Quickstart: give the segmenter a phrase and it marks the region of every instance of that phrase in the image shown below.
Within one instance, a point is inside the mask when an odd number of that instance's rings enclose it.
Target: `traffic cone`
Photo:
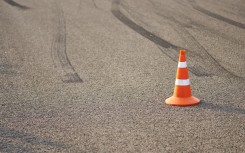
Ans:
[[[179,59],[177,72],[176,76],[175,87],[173,96],[165,100],[165,103],[170,105],[179,106],[188,106],[195,105],[201,102],[200,101],[200,100],[193,96],[192,96],[189,79],[188,75],[188,71],[186,61],[185,50],[180,50],[180,54]]]

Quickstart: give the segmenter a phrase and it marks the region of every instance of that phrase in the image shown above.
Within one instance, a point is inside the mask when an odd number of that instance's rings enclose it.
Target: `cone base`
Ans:
[[[200,100],[193,96],[189,97],[177,97],[173,96],[165,100],[165,103],[169,105],[178,106],[189,106],[196,105],[200,103]]]

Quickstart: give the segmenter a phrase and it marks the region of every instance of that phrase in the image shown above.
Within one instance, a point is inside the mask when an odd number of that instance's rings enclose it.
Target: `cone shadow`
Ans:
[[[37,152],[41,149],[40,146],[41,144],[42,149],[47,149],[47,148],[51,149],[55,149],[57,151],[68,151],[85,152],[85,151],[70,145],[64,144],[60,142],[54,141],[28,133],[27,133],[13,129],[8,128],[4,127],[0,127],[0,152],[18,152],[22,151],[26,153],[33,153],[37,151]],[[20,142],[23,144],[29,144],[27,145],[20,145],[17,143],[15,142]],[[36,147],[36,149],[29,149],[32,147]]]
[[[208,109],[216,111],[220,111],[230,113],[245,114],[245,109],[239,108],[231,107],[227,105],[222,105],[210,103],[206,102],[202,100],[201,100],[200,104],[195,107],[197,107],[205,109]]]

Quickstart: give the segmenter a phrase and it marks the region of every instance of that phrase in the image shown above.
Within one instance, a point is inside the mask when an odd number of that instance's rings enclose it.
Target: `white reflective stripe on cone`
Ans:
[[[185,80],[180,79],[176,79],[175,84],[176,85],[182,86],[186,86],[190,85],[190,83],[189,79],[183,79]]]
[[[178,68],[186,68],[187,67],[187,63],[185,62],[178,62]]]

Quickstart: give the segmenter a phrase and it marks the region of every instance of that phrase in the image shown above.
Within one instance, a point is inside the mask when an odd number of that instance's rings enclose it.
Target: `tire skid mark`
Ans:
[[[160,12],[156,12],[158,15],[166,19],[168,19],[171,26],[182,38],[188,45],[192,47],[192,49],[188,50],[191,54],[188,55],[188,58],[193,59],[195,59],[195,61],[191,60],[188,59],[188,68],[192,68],[192,71],[196,71],[199,74],[203,72],[202,68],[204,68],[200,65],[205,65],[206,72],[202,75],[207,76],[206,74],[221,76],[233,77],[237,79],[241,79],[243,80],[244,78],[235,74],[227,69],[218,62],[200,43],[187,29],[192,28],[192,26],[188,27],[187,25],[183,24],[174,18],[175,17],[165,15],[161,10]],[[191,20],[191,24],[206,29],[206,27],[198,24]],[[241,44],[240,42],[232,40],[234,43]],[[157,7],[153,2],[151,3],[156,7]],[[227,39],[226,37],[222,35],[222,37],[226,38]],[[192,0],[188,0],[192,2],[194,1]],[[177,12],[180,13],[182,12]]]
[[[159,49],[160,50],[161,50],[163,54],[164,54],[173,60],[173,61],[178,62],[179,54],[178,50],[183,49],[183,48],[176,46],[176,48],[170,48],[165,47],[158,44],[156,44]],[[210,76],[202,66],[195,64],[195,66],[190,65],[190,63],[191,63],[195,62],[191,59],[192,58],[187,57],[189,65],[188,66],[189,71],[197,76]],[[139,15],[140,14],[135,11],[129,8],[126,9],[129,10],[130,10],[135,13]],[[121,4],[120,5],[120,6],[126,7],[125,5]],[[143,21],[139,19],[141,22],[145,22]],[[193,61],[194,62],[191,62],[189,61]],[[151,2],[153,4],[150,0],[149,2]],[[143,23],[146,24],[148,23]],[[160,39],[162,39],[161,37]],[[168,50],[170,49],[170,51]]]
[[[206,50],[204,46],[202,46],[198,40],[185,28],[185,25],[184,25],[175,19],[175,18],[172,17],[168,19],[172,21],[171,27],[173,27],[176,32],[182,37],[185,42],[191,46],[195,47],[196,48],[189,51],[192,52],[190,55],[187,55],[191,58],[192,58],[206,66],[208,68],[207,70],[216,75],[221,76],[233,77],[239,79],[244,79],[244,78],[235,74],[227,69],[223,66]],[[191,51],[194,50],[199,53],[197,54],[194,52]],[[196,23],[193,23],[194,26],[194,24],[198,26],[201,26]],[[164,17],[164,15],[160,13],[157,13]],[[235,43],[239,44],[239,42],[235,41]],[[188,0],[193,2],[195,0]],[[167,18],[166,15],[165,18]]]
[[[173,49],[164,45],[160,45],[156,43],[153,41],[162,52],[164,54],[173,60],[173,61],[178,62],[179,55],[178,52],[175,51],[178,49],[182,49],[179,47],[174,45],[169,43],[169,44],[174,46],[174,48]],[[139,17],[140,13],[137,12],[130,8],[127,8],[127,12],[128,11],[138,14]],[[133,22],[132,24],[136,24],[132,21],[129,19],[127,17],[120,12],[120,14],[121,14],[125,17],[123,18],[127,18],[128,19],[126,20],[130,20],[130,22]],[[128,7],[122,3],[120,3],[120,6],[124,7]],[[148,24],[146,23],[142,20],[140,19],[136,19],[139,20],[141,22],[143,22],[144,24]],[[146,32],[150,34],[148,35],[154,35],[154,34],[148,31]],[[139,28],[142,28],[145,32],[146,30],[141,27]],[[163,39],[159,37],[158,39]],[[193,74],[194,72],[190,70]],[[115,6],[114,8],[117,7],[119,6]],[[165,40],[162,41],[166,42]],[[125,23],[126,25],[128,24],[126,23]],[[115,8],[118,9],[120,8]],[[138,24],[137,26],[139,26]],[[144,36],[143,34],[142,36]],[[156,37],[158,37],[157,35]],[[196,75],[198,75],[197,73]],[[170,50],[172,51],[169,51]]]
[[[215,30],[204,25],[192,20],[189,25],[195,26],[201,29],[211,33],[219,36],[222,37],[222,38],[237,44],[238,45],[244,46],[244,43],[240,40],[234,37],[232,37],[225,34],[227,33],[223,33],[217,30]],[[192,7],[194,10],[193,6],[193,2],[195,5],[195,1],[193,0],[188,0],[189,3],[184,2],[186,1],[180,0],[175,0],[175,1],[183,6],[187,7],[185,8]]]
[[[178,34],[182,35],[181,36],[185,41],[187,43],[191,46],[195,48],[195,51],[187,49],[186,48],[188,55],[187,59],[189,64],[188,68],[190,72],[191,72],[197,76],[212,76],[214,75],[231,77],[240,78],[242,77],[237,76],[223,67],[216,59],[212,57],[202,45],[186,30],[184,26],[173,18],[171,17],[166,17],[170,22],[170,24]],[[135,23],[127,17],[121,12],[119,7],[120,3],[119,0],[116,0],[112,1],[112,7],[111,11],[114,16],[127,26],[146,38],[158,45],[158,48],[166,55],[172,59],[172,60],[177,62],[177,61],[179,54],[178,50],[181,49],[185,49],[185,48],[174,45],[166,41],[152,33]],[[160,13],[157,14],[161,16],[165,18],[165,16]],[[192,53],[190,55],[188,52]]]
[[[229,36],[225,33],[223,33],[219,31],[208,27],[197,22],[192,21],[194,22],[190,23],[194,26],[195,26],[201,30],[208,32],[212,34],[220,37],[235,44],[239,45],[243,47],[245,47],[245,44],[240,40],[236,38]]]
[[[201,77],[202,76],[210,76],[210,74],[206,73],[202,67],[200,66],[196,66],[194,67],[189,65],[189,61],[190,61],[187,57],[188,61],[188,71],[192,73],[197,76]],[[167,54],[166,50],[167,49],[162,47],[162,46],[157,45],[157,46],[162,52],[163,53],[174,61],[177,62],[178,62],[179,56],[179,54],[174,52],[170,53],[172,52],[168,52]]]
[[[3,1],[10,5],[14,7],[16,7],[23,10],[30,9],[29,7],[22,5],[12,0],[5,0]]]
[[[98,9],[98,7],[95,1],[96,0],[92,0],[93,2],[94,7],[97,9]]]
[[[196,4],[194,0],[189,1],[192,2],[192,7],[196,10],[202,13],[214,18],[227,23],[229,24],[240,28],[245,29],[245,24],[238,22],[222,16],[218,14],[212,12],[201,7]]]
[[[114,0],[112,3],[112,9],[111,11],[113,15],[123,23],[144,37],[150,40],[156,44],[161,46],[165,48],[171,48],[176,49],[180,48],[166,41],[152,33],[148,31],[142,27],[138,25],[131,20],[122,13],[121,12],[119,9],[119,4],[120,4],[118,0]]]
[[[208,73],[215,74],[219,76],[227,76],[232,77],[230,76],[238,77],[240,76],[237,76],[233,73],[229,71],[218,62],[214,57],[210,55],[206,49],[200,44],[198,40],[185,29],[187,28],[183,28],[183,25],[176,20],[172,18],[173,24],[171,24],[174,29],[183,39],[186,43],[195,48],[191,50],[188,50],[192,53],[188,55],[191,59],[196,59],[196,61],[206,66],[207,69],[206,70]],[[196,69],[197,72],[199,69],[197,64]],[[195,50],[195,52],[191,51],[194,50]],[[195,63],[192,64],[195,65]]]
[[[121,12],[119,8],[120,3],[119,2],[118,0],[114,0],[112,3],[112,9],[111,11],[113,15],[123,23],[144,37],[155,43],[162,52],[174,61],[178,62],[177,61],[179,54],[179,50],[185,48],[177,46],[166,41],[152,33],[148,31],[142,27],[138,25],[131,20],[122,13]],[[190,66],[188,67],[190,71],[191,72],[197,76],[207,76],[214,75],[211,73],[207,73],[205,69],[200,65],[199,64],[195,64],[195,66]],[[188,57],[188,61],[193,61],[192,63],[194,63],[194,61],[193,60]]]
[[[83,81],[76,72],[69,59],[66,52],[66,22],[64,17],[64,13],[62,9],[57,6],[57,20],[58,18],[57,25],[58,23],[57,32],[55,38],[52,45],[52,55],[53,61],[56,67],[60,69],[61,73],[61,77],[63,82],[66,83],[82,83]]]

